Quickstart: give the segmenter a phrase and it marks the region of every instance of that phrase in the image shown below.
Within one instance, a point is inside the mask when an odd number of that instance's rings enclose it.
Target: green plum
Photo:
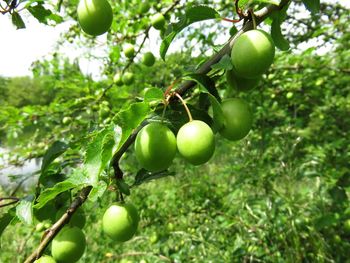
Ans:
[[[194,120],[187,123],[180,128],[177,134],[177,147],[179,151],[183,158],[189,162],[194,165],[198,165],[206,163],[209,159],[213,156],[215,148],[215,140],[214,135],[211,128],[204,122],[199,120]]]
[[[166,126],[160,123],[150,123],[142,128],[138,134],[135,141],[135,149],[136,157],[142,167],[152,172],[158,172],[167,169],[171,164],[175,156],[176,152],[176,139],[174,133]]]
[[[235,70],[238,76],[245,78],[256,78],[260,75],[267,71],[273,61],[275,53],[275,47],[272,38],[265,32],[261,30],[251,30],[244,33],[237,38],[233,45],[231,52],[231,59]]]
[[[141,62],[145,65],[149,67],[153,66],[155,62],[155,58],[152,52],[146,52],[143,56]]]
[[[124,54],[127,58],[131,58],[133,57],[135,53],[135,49],[133,44],[128,43],[126,44],[125,45],[123,49]]]
[[[109,207],[105,212],[103,216],[102,223],[103,231],[112,239],[119,242],[124,242],[132,238],[136,232],[140,218],[137,210],[133,204],[129,203],[124,203],[120,204],[114,204]]]
[[[139,10],[140,14],[144,14],[144,13],[148,12],[151,7],[150,3],[147,1],[143,1],[145,2],[142,2],[139,8]]]
[[[52,241],[51,252],[54,259],[59,262],[71,263],[76,262],[81,258],[85,250],[86,245],[86,241],[85,236],[81,229],[77,227],[65,226],[61,230],[57,235]]]
[[[151,18],[151,23],[154,28],[158,30],[160,30],[164,28],[165,24],[166,20],[165,22],[165,18],[162,13],[158,13],[154,15]]]
[[[133,83],[134,79],[134,74],[130,72],[126,72],[122,77],[122,82],[126,85],[131,85]]]
[[[120,73],[116,73],[113,78],[113,82],[118,86],[122,86],[123,84],[122,75]]]
[[[77,9],[78,21],[80,25],[84,32],[93,36],[100,35],[108,31],[112,23],[113,18],[113,14],[112,9],[108,1],[104,0],[80,0]]]
[[[33,262],[35,263],[56,263],[55,259],[50,256],[46,255],[41,256],[39,259],[38,259]]]
[[[237,98],[233,98],[224,100],[221,104],[225,122],[224,127],[218,132],[225,138],[233,141],[242,139],[248,134],[252,126],[253,118],[251,110],[248,104],[244,100]]]

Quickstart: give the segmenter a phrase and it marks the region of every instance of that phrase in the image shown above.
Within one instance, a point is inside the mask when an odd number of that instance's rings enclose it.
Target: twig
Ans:
[[[0,202],[7,200],[11,200],[11,201],[4,204],[0,205],[0,208],[12,205],[20,201],[20,199],[16,197],[12,197],[12,196],[10,197],[6,197],[0,198]]]

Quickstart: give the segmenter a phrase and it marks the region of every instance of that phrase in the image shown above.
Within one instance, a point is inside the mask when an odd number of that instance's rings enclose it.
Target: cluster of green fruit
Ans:
[[[111,6],[107,0],[80,0],[77,10],[78,20],[79,23],[84,32],[93,36],[97,36],[106,33],[111,27],[113,19],[113,14]],[[116,73],[113,79],[114,83],[118,86],[127,85],[131,85],[134,80],[134,75],[130,72],[123,73],[125,74]],[[158,30],[163,30],[166,25],[165,17],[160,13],[156,13],[150,18],[150,22],[153,27]],[[145,66],[151,67],[155,62],[155,58],[152,52],[147,52],[143,54],[141,61]],[[123,52],[126,57],[130,59],[134,58],[135,54],[135,49],[133,44],[128,43],[123,47]],[[146,1],[140,4],[140,13],[144,14],[151,8],[150,3]]]
[[[151,172],[158,172],[167,169],[171,164],[178,150],[181,156],[190,163],[194,165],[198,165],[206,163],[213,156],[215,148],[215,139],[213,131],[205,122],[198,120],[192,120],[180,128],[176,137],[168,127],[161,123],[151,123],[142,128],[138,134],[135,141],[135,151],[136,157],[142,167]],[[270,36],[265,32],[261,30],[251,30],[239,36],[232,47],[231,58],[234,69],[226,73],[228,84],[239,90],[248,90],[254,88],[259,81],[263,73],[269,68],[273,61],[275,50],[274,44]],[[234,141],[244,138],[249,132],[252,126],[253,119],[252,112],[248,104],[243,100],[239,98],[231,98],[225,100],[220,104],[224,119],[223,127],[218,131],[224,138]]]
[[[39,263],[68,262],[75,262],[79,260],[84,253],[86,245],[86,240],[85,235],[81,229],[84,227],[86,220],[85,215],[82,209],[78,209],[72,216],[68,224],[62,228],[52,241],[51,248],[51,252],[52,256],[45,255],[34,262]],[[132,238],[136,232],[139,221],[139,215],[135,206],[130,203],[124,203],[120,204],[112,204],[104,213],[102,221],[102,227],[105,234],[115,241],[124,242]],[[66,212],[67,208],[61,208],[56,215],[56,221]]]

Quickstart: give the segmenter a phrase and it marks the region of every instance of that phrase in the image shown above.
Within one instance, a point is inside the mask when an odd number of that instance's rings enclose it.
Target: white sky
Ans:
[[[11,18],[8,14],[4,15],[0,15],[0,34],[1,38],[0,43],[0,76],[7,76],[5,77],[16,76],[31,75],[30,67],[33,62],[48,55],[54,51],[54,47],[61,33],[67,30],[72,22],[65,22],[55,27],[50,26],[46,26],[40,23],[30,15],[28,15],[23,12],[21,13],[26,23],[26,29],[18,30],[12,25]],[[78,57],[80,58],[80,66],[84,73],[91,74],[94,78],[99,78],[99,70],[101,65],[94,61],[83,58],[88,50],[79,50],[75,49],[74,45],[68,45],[63,48],[64,54],[72,59]],[[152,51],[157,50],[154,55],[158,55],[160,40],[157,31],[152,30],[150,39],[147,43],[147,47],[151,47]],[[330,0],[326,2],[339,2],[350,8],[350,0]],[[171,46],[169,52],[176,50],[179,43]],[[99,52],[99,56],[104,55],[103,51],[103,47],[99,46]],[[106,36],[101,36],[101,43]]]

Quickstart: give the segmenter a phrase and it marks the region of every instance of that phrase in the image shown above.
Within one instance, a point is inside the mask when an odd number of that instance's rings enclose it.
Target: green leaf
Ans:
[[[21,17],[17,12],[13,12],[12,15],[12,21],[13,25],[15,25],[17,29],[21,29],[26,28],[25,24]]]
[[[253,2],[262,3],[263,3],[275,5],[279,5],[281,1],[279,0],[256,0]]]
[[[303,3],[308,10],[312,13],[318,13],[320,10],[320,0],[302,0]]]
[[[150,103],[160,102],[163,101],[164,97],[164,94],[162,90],[158,88],[150,88],[146,90],[144,97],[144,101]]]
[[[46,152],[43,158],[41,169],[41,174],[44,174],[46,170],[53,161],[62,154],[68,149],[68,145],[62,142],[56,140]]]
[[[39,4],[38,4],[34,6],[27,6],[27,9],[40,23],[47,24],[49,20],[59,23],[63,21],[62,17],[61,17],[58,15],[54,14],[49,10],[44,7],[40,2]]]
[[[271,36],[277,48],[278,48],[283,51],[285,51],[289,50],[290,46],[288,41],[286,40],[282,34],[280,25],[279,21],[275,20],[273,20],[271,27]]]
[[[112,156],[112,149],[115,143],[114,140],[114,132],[111,126],[100,131],[93,137],[92,141],[88,144],[85,156],[84,166],[88,180],[88,183],[93,186],[97,185],[99,176],[108,163]]]
[[[76,187],[76,184],[73,183],[67,180],[56,184],[54,187],[44,190],[40,195],[37,200],[37,204],[34,205],[35,208],[39,209],[43,207],[46,203],[53,199],[59,194],[66,191]]]
[[[117,152],[135,128],[137,128],[150,112],[151,110],[147,102],[138,102],[138,103],[134,103],[130,105],[127,109],[122,110],[114,117],[113,121],[121,128],[122,132],[122,134],[116,150]]]
[[[213,128],[215,131],[219,131],[225,124],[225,120],[223,112],[220,104],[215,97],[208,93],[209,99],[211,103],[213,112]]]
[[[32,197],[34,196],[29,196],[26,198],[21,200],[17,206],[16,209],[16,214],[20,221],[26,224],[32,224],[33,219],[32,202],[34,198]]]
[[[130,188],[128,184],[127,185],[123,179],[119,179],[115,181],[117,182],[116,183],[118,188],[121,193],[126,195],[130,195]]]
[[[174,172],[170,172],[167,170],[159,172],[154,173],[146,171],[145,169],[140,169],[135,177],[135,180],[132,186],[137,186],[150,181],[161,178],[169,176],[174,176],[175,174]]]
[[[221,99],[215,86],[215,82],[209,77],[205,74],[193,73],[191,73],[184,76],[184,79],[191,80],[195,81],[197,83],[205,89],[211,94],[215,97],[217,98],[217,100],[221,101]]]
[[[101,180],[100,180],[97,185],[94,186],[91,191],[89,195],[89,199],[91,202],[95,202],[100,198],[102,197],[105,192],[107,188],[107,183]]]
[[[16,208],[17,207],[12,207],[14,208],[9,209],[7,213],[3,214],[0,219],[0,237],[4,231],[9,224],[16,218],[16,212],[15,214]]]
[[[165,36],[161,44],[160,49],[160,55],[163,60],[165,60],[165,56],[170,45],[178,33],[182,31],[185,28],[193,23],[205,20],[218,18],[220,16],[219,15],[216,10],[207,6],[194,6],[186,10],[184,15],[179,18],[179,22],[170,25],[170,28],[173,30]]]
[[[233,69],[233,67],[230,56],[226,54],[227,55],[225,55],[221,58],[219,62],[211,66],[212,69],[216,69],[231,70]]]

